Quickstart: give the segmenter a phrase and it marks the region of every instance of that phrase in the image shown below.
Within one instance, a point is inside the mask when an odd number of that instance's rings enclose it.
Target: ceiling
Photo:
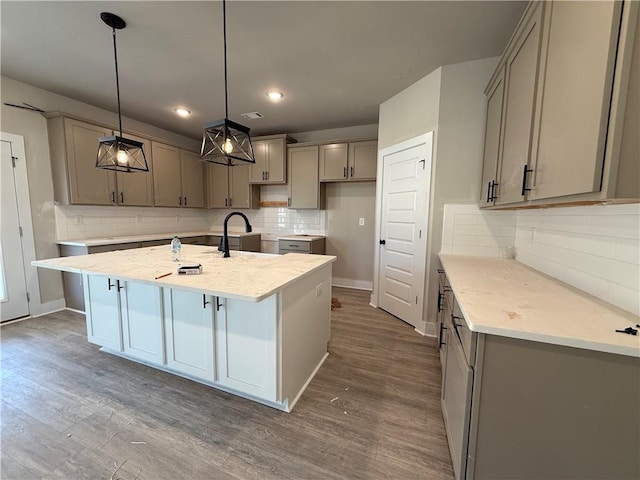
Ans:
[[[253,134],[289,133],[378,123],[378,105],[442,65],[500,55],[525,7],[526,2],[460,1],[357,1],[353,2],[309,1],[228,1],[227,6],[227,39],[229,90],[229,118],[249,126]],[[111,31],[98,16],[103,11],[115,13],[128,23],[117,35],[121,98],[123,115],[195,138],[200,138],[203,123],[224,117],[222,6],[221,1],[137,1],[103,2],[98,1],[42,2],[1,0],[1,71],[2,75],[115,112],[116,108],[115,79]],[[264,92],[271,88],[282,91],[286,97],[276,104],[268,100]],[[188,119],[179,118],[172,109],[183,105],[193,112]],[[245,120],[239,114],[256,111],[265,115],[263,119]]]

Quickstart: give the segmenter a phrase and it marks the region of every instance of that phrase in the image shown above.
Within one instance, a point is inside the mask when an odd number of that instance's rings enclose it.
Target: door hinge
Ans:
[[[12,167],[15,168],[16,166],[16,160],[18,160],[18,157],[14,156],[11,156],[12,162]]]
[[[30,302],[30,297],[29,292],[26,292],[27,303],[28,302]]]
[[[20,225],[19,227],[19,233],[20,237],[23,237],[23,229]]]

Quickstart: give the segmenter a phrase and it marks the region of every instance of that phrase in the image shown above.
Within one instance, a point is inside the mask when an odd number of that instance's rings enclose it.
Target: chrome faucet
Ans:
[[[228,236],[228,222],[231,217],[235,215],[239,215],[244,219],[246,232],[252,232],[252,227],[246,215],[241,212],[231,212],[225,217],[224,224],[223,236],[218,247],[218,251],[224,252],[223,258],[227,258],[230,257],[229,249]]]

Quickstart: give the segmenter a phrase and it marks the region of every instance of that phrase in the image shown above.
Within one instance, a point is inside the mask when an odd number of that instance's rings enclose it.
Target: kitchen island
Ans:
[[[331,265],[336,257],[313,255],[289,254],[285,256],[233,251],[230,258],[222,258],[215,247],[183,245],[181,262],[172,262],[169,247],[161,246],[35,261],[34,266],[81,274],[83,278],[88,340],[100,346],[103,351],[151,366],[289,412],[327,356],[327,343],[330,337]],[[200,263],[204,269],[200,275],[177,275],[177,266],[188,263]]]

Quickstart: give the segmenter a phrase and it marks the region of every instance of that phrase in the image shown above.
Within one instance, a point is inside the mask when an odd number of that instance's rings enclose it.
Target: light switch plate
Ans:
[[[365,224],[365,219],[364,217],[360,217],[359,220],[359,226],[364,226]]]

